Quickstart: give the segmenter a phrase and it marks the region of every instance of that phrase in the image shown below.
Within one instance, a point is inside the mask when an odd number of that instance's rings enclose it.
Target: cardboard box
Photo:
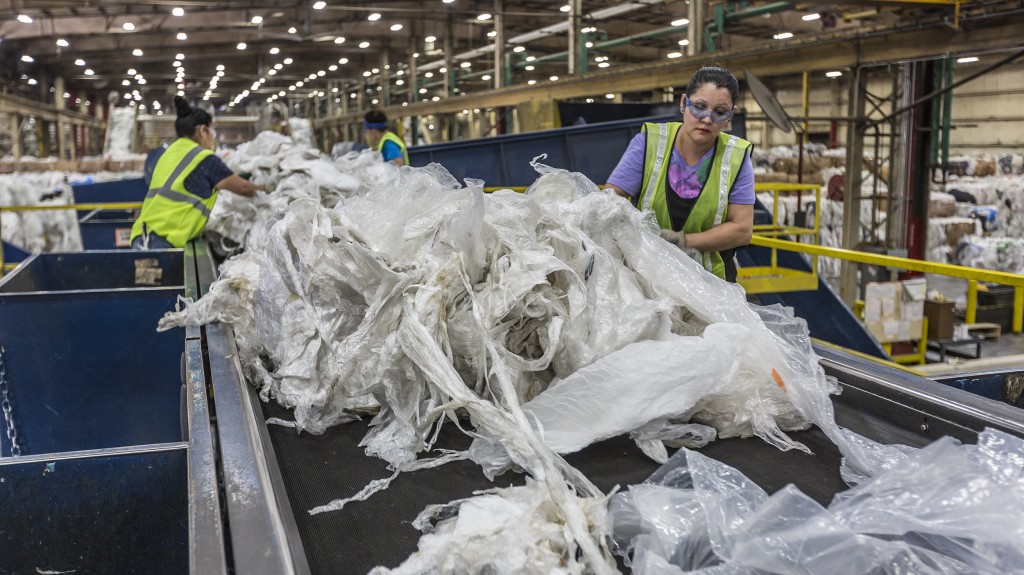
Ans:
[[[924,278],[898,282],[873,282],[866,285],[865,298],[864,319],[867,329],[882,343],[919,340],[922,336],[926,285]]]
[[[952,339],[954,327],[954,302],[946,300],[939,301],[929,299],[924,302],[924,313],[928,320],[928,337],[935,340],[944,339]]]

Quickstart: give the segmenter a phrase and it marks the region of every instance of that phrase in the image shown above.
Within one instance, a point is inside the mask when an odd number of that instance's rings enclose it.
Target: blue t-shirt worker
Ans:
[[[388,129],[388,120],[386,115],[382,110],[374,109],[367,112],[364,117],[364,134],[370,147],[381,153],[384,160],[399,166],[409,165],[409,158],[405,142],[398,136]]]

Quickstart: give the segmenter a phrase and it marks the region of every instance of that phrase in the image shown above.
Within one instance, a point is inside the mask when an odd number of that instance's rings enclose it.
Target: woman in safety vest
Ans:
[[[251,197],[262,188],[234,174],[214,153],[216,132],[212,126],[212,116],[204,110],[192,108],[183,97],[176,96],[174,100],[177,113],[175,126],[178,137],[160,156],[155,166],[149,188],[139,217],[133,225],[131,236],[132,249],[148,249],[181,248],[202,232],[217,198],[218,191],[223,189],[243,196]]]
[[[694,73],[680,102],[683,121],[663,124],[647,123],[631,143],[608,179],[607,187],[630,200],[640,209],[653,211],[662,230],[662,237],[678,246],[718,277],[735,283],[736,272],[733,254],[735,248],[749,244],[753,226],[754,181],[749,142],[722,132],[732,118],[738,94],[738,80],[726,68],[705,65]]]
[[[384,160],[399,166],[409,165],[409,158],[405,142],[399,137],[388,129],[386,114],[381,110],[374,109],[367,112],[364,117],[364,129],[369,146],[382,154]]]

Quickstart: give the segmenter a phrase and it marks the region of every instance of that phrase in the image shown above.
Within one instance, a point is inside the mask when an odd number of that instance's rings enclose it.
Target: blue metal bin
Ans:
[[[155,326],[164,313],[173,310],[178,296],[184,293],[184,257],[181,249],[146,252],[116,251],[34,254],[0,281],[0,344],[4,349],[6,382],[12,417],[22,454],[42,454],[181,441],[180,415],[181,359],[185,334],[180,328],[158,334]],[[0,454],[9,455],[12,448],[6,434],[0,434]]]

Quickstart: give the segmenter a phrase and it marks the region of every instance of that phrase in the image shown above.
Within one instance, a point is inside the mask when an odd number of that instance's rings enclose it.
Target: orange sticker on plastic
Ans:
[[[773,368],[772,371],[772,375],[776,383],[781,389],[785,390],[785,385],[783,380],[777,370]]]

